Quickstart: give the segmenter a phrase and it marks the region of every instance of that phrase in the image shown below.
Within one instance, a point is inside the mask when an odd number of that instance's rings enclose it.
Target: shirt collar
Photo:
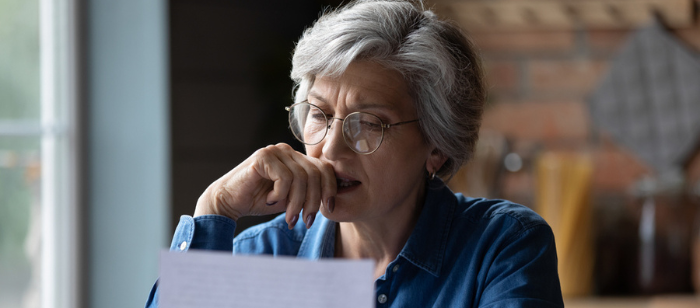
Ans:
[[[425,202],[421,214],[411,235],[399,255],[415,265],[435,276],[439,276],[448,240],[448,235],[453,216],[452,213],[457,202],[453,192],[438,178],[429,182],[426,192]],[[334,257],[336,227],[337,223],[330,220],[318,213],[313,226],[307,230],[298,252],[297,257],[309,259],[330,258]]]
[[[435,179],[430,182],[426,190],[425,202],[421,214],[411,235],[399,255],[420,268],[437,277],[440,273],[448,241],[448,237],[453,217],[453,213],[456,202],[456,198],[451,190],[439,179]]]
[[[322,258],[333,258],[335,249],[336,222],[329,220],[319,212],[318,212],[314,223],[310,229],[306,231],[298,252],[297,257],[314,260]]]

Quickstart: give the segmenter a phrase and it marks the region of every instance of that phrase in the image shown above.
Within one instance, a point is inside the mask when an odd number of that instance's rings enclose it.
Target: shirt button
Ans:
[[[382,304],[386,303],[387,299],[387,296],[384,294],[380,294],[377,299],[380,304]]]
[[[398,270],[399,269],[399,265],[398,264],[396,265],[392,268],[392,272],[396,273]]]
[[[187,245],[187,242],[185,241],[183,241],[180,245],[179,247],[182,252],[183,249],[184,251]]]

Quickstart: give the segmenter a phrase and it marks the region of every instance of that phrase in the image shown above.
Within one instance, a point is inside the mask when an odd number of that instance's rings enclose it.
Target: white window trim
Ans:
[[[81,298],[82,274],[80,270],[81,253],[80,228],[83,215],[79,212],[81,195],[79,182],[81,171],[79,162],[80,142],[78,126],[79,105],[78,24],[78,12],[76,0],[40,0],[41,131],[41,220],[42,224],[41,241],[41,307],[81,307]]]

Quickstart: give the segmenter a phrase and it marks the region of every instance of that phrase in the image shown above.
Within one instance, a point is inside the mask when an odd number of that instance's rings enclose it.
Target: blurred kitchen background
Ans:
[[[340,5],[340,0],[280,0],[258,1],[189,0],[156,1],[146,0],[0,0],[0,307],[141,307],[158,273],[158,252],[167,246],[180,214],[192,214],[198,196],[207,186],[259,148],[271,143],[286,142],[302,149],[287,130],[285,106],[291,102],[290,60],[295,41],[324,8]],[[700,283],[700,0],[425,0],[435,11],[461,25],[481,50],[490,91],[475,159],[449,181],[453,190],[474,196],[510,199],[535,209],[551,224],[556,236],[562,287],[568,307],[700,307]],[[240,230],[267,218],[263,217],[242,220]]]

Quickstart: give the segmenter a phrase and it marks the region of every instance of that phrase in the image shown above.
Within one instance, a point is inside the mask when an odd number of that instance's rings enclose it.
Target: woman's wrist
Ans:
[[[208,196],[206,191],[198,200],[194,213],[193,217],[196,217],[206,215],[218,215],[227,217],[237,222],[237,221],[242,215],[238,211],[232,210],[226,212],[228,213],[224,213],[216,203],[217,202],[212,202]]]

